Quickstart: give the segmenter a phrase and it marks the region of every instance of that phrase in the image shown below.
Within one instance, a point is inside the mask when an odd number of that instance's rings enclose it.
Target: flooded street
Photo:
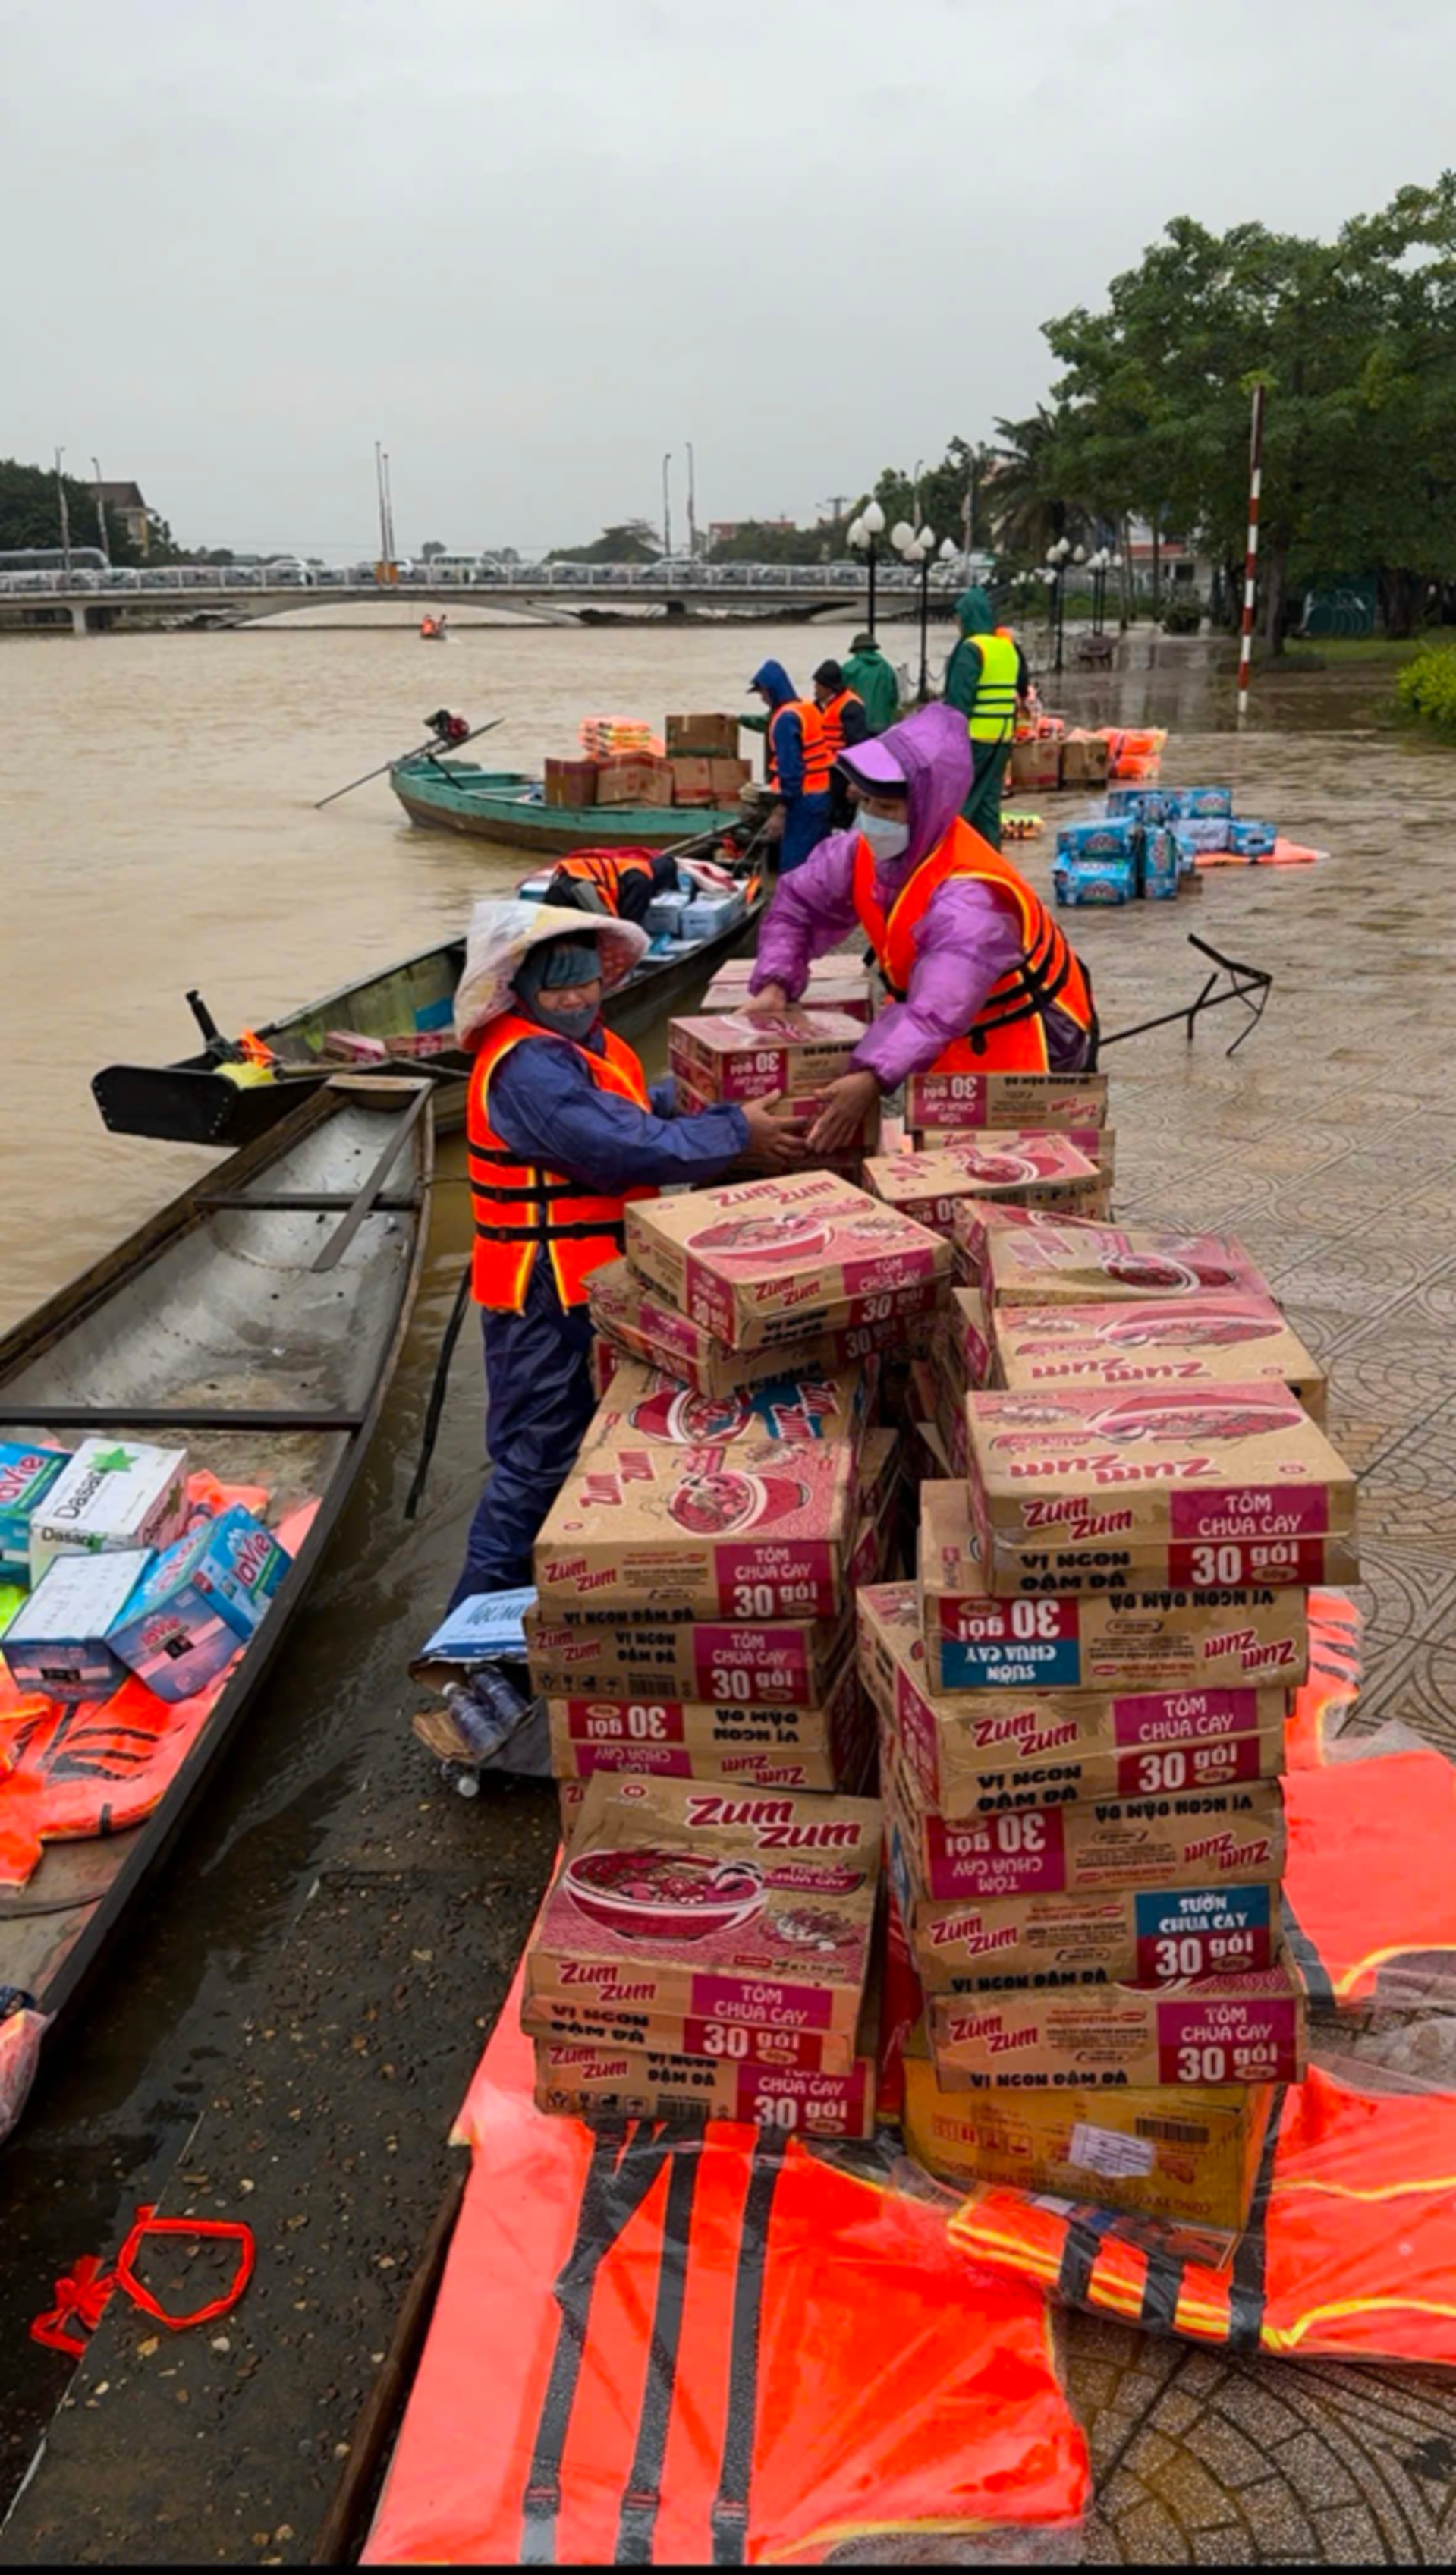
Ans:
[[[472,1805],[447,1793],[409,1737],[406,1668],[448,1592],[480,1481],[480,1349],[467,1330],[422,1517],[401,1518],[437,1348],[468,1244],[461,1145],[443,1148],[427,1279],[386,1416],[320,1576],[257,1711],[3,2158],[0,2314],[9,2394],[0,2423],[0,2501],[7,2499],[66,2384],[67,2364],[24,2338],[55,2277],[85,2251],[106,2252],[179,2164],[196,2201],[254,2217],[260,2274],[218,2360],[194,2345],[174,2388],[137,2418],[91,2384],[0,2550],[0,2562],[308,2561],[346,2444],[451,2167],[445,2134],[531,1916],[555,1840],[551,1791],[505,1785]],[[189,985],[232,1033],[462,928],[472,898],[521,874],[521,857],[404,825],[383,780],[317,815],[313,800],[417,740],[436,705],[506,718],[481,753],[506,768],[573,751],[582,714],[743,706],[747,672],[775,653],[799,682],[852,628],[516,631],[461,622],[448,652],[422,654],[413,624],[372,631],[1,640],[0,888],[9,1073],[0,1322],[9,1322],[120,1238],[203,1166],[194,1152],[107,1137],[87,1088],[99,1065],[190,1053]],[[1334,1382],[1334,1432],[1370,1477],[1371,1697],[1456,1749],[1440,1681],[1441,1619],[1453,1610],[1447,1350],[1456,1250],[1445,1134],[1426,1113],[1441,1078],[1424,1056],[1455,923],[1456,759],[1376,725],[1382,669],[1259,678],[1250,733],[1231,740],[1232,669],[1199,646],[1133,641],[1125,673],[1043,683],[1045,697],[1085,723],[1160,721],[1173,729],[1164,777],[1232,781],[1237,807],[1333,854],[1315,871],[1214,870],[1198,898],[1078,926],[1108,1029],[1192,998],[1203,972],[1182,943],[1188,930],[1275,975],[1266,1024],[1230,1063],[1236,1013],[1108,1055],[1119,1140],[1118,1210],[1235,1229],[1263,1263]],[[1132,2498],[1109,2506],[1102,2556],[1125,2563],[1196,2555],[1185,2510],[1131,2448],[1137,2404],[1179,2429],[1171,2383],[1185,2357],[1108,2326],[1083,2333],[1072,2390]],[[1245,2554],[1335,2554],[1333,2534],[1290,2511]],[[138,2419],[150,2446],[118,2528],[119,2474]],[[1412,2396],[1410,2425],[1445,2439],[1451,2406]],[[1351,2402],[1336,2388],[1320,2436],[1338,2453]],[[1356,2533],[1355,2554],[1400,2555],[1383,2522]],[[1019,856],[1044,887],[1052,832]],[[890,658],[914,659],[913,630],[890,628]],[[1189,2363],[1180,2402],[1212,2409]],[[212,2434],[207,2481],[190,2444]],[[1049,825],[1082,807],[1047,799]]]

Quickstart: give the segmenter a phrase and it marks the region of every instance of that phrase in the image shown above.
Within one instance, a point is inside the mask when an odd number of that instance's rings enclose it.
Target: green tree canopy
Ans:
[[[59,548],[63,541],[60,501],[54,470],[9,459],[0,461],[0,551]],[[73,547],[96,547],[100,544],[99,509],[94,487],[74,476],[62,476]],[[139,559],[120,518],[112,511],[105,512],[108,547],[113,564],[131,565]]]
[[[591,544],[554,549],[545,559],[549,562],[573,562],[589,564],[644,564],[653,562],[662,554],[660,539],[650,523],[640,519],[607,527]]]

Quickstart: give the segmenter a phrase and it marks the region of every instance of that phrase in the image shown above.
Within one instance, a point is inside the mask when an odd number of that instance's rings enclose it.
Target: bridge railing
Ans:
[[[852,562],[804,565],[683,563],[632,565],[560,564],[412,568],[393,582],[380,582],[369,568],[316,567],[306,573],[290,568],[182,564],[94,571],[0,572],[0,597],[183,595],[192,593],[246,596],[260,592],[345,592],[361,598],[480,592],[537,596],[543,592],[628,589],[685,593],[780,590],[787,594],[859,593],[864,587],[864,567]],[[876,583],[880,592],[916,590],[920,575],[896,563],[877,566]],[[958,588],[964,576],[954,564],[934,568],[930,585],[936,592]]]

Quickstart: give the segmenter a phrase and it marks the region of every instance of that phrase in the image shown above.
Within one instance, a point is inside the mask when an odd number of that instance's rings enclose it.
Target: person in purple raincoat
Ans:
[[[781,879],[761,929],[748,1009],[771,1013],[802,996],[810,962],[838,945],[862,922],[853,891],[856,855],[862,839],[874,860],[874,898],[883,917],[955,824],[971,784],[971,749],[962,715],[934,704],[840,755],[839,765],[858,801],[852,827],[829,837],[789,876]],[[935,1065],[947,1048],[972,1032],[996,986],[1028,968],[1027,911],[1069,953],[1043,906],[1001,855],[979,844],[992,871],[991,881],[958,874],[937,883],[914,927],[912,964],[902,999],[892,1000],[854,1050],[849,1071],[832,1085],[808,1143],[811,1154],[843,1151],[876,1098]],[[1082,1069],[1095,1057],[1095,1026],[1081,973],[1072,959],[1073,981],[1062,988],[1068,1004],[1031,998],[1044,1036],[1045,1069],[1057,1075]]]

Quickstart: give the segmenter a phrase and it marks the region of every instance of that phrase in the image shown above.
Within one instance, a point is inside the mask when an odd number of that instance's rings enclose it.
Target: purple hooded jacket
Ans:
[[[1020,932],[1009,910],[983,884],[954,879],[937,888],[918,924],[907,999],[884,1009],[852,1054],[853,1067],[872,1071],[884,1092],[932,1066],[948,1045],[967,1033],[999,978],[1013,970],[1021,958]],[[751,992],[775,982],[795,1001],[804,990],[809,962],[831,950],[857,927],[851,879],[858,834],[852,830],[828,837],[792,875],[781,878],[760,932]],[[875,746],[891,753],[906,776],[909,841],[904,855],[875,869],[875,896],[886,913],[913,871],[941,839],[969,793],[973,761],[964,716],[937,703],[886,729]],[[1053,1007],[1045,1014],[1050,1069],[1071,1071],[1085,1059],[1085,1034]]]

